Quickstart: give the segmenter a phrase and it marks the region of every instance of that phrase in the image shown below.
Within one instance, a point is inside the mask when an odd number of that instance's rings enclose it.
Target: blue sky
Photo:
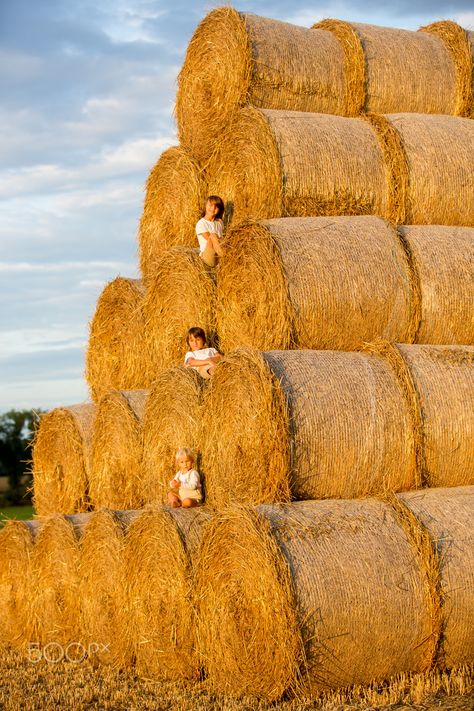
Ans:
[[[49,407],[87,400],[87,389],[83,375],[88,326],[98,297],[106,282],[118,275],[138,277],[136,235],[144,197],[143,187],[148,173],[163,150],[177,141],[173,113],[177,76],[189,40],[200,19],[217,4],[179,0],[172,2],[135,0],[1,0],[0,11],[0,412],[10,408]],[[474,30],[473,0],[433,1],[394,0],[384,5],[377,0],[311,3],[306,0],[257,0],[237,3],[237,9],[309,26],[320,19],[330,17],[412,29],[436,20],[450,18]]]

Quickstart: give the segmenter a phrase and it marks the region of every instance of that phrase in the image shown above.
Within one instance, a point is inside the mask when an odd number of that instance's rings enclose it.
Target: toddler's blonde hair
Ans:
[[[194,453],[192,449],[187,447],[182,447],[184,448],[179,448],[176,453],[176,458],[175,456],[176,462],[181,456],[186,456],[192,459],[194,463],[195,459]]]

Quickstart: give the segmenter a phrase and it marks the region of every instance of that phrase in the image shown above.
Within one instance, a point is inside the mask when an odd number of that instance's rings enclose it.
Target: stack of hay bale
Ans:
[[[60,643],[102,644],[98,661],[125,666],[135,662],[140,673],[168,678],[197,677],[202,667],[218,690],[274,700],[286,692],[311,694],[436,670],[455,670],[474,663],[473,594],[474,432],[474,171],[473,34],[448,21],[414,32],[329,20],[307,29],[225,8],[212,11],[195,31],[180,75],[176,109],[181,144],[164,152],[150,174],[139,235],[142,281],[118,278],[105,287],[92,322],[86,373],[94,404],[56,409],[43,418],[34,451],[35,502],[43,523],[11,524],[1,533],[4,576],[0,583],[6,614],[2,639],[18,645]],[[207,506],[193,511],[170,511],[163,505],[178,446],[193,446],[204,478]],[[225,255],[214,271],[198,257],[194,227],[208,193],[220,194],[226,205]],[[187,328],[201,325],[226,355],[206,385],[194,371],[181,367]],[[19,580],[23,574],[33,590],[30,601]]]

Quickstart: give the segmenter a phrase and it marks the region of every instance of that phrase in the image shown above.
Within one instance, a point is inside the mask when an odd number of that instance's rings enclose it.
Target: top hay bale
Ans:
[[[259,107],[355,116],[363,111],[438,113],[468,115],[460,75],[464,76],[472,64],[463,52],[455,54],[440,33],[422,33],[328,20],[310,29],[222,7],[210,12],[199,25],[188,47],[184,64],[180,74],[176,109],[181,143],[191,150],[198,159],[207,160],[213,147],[208,136],[216,136],[223,130],[235,110],[249,104]]]

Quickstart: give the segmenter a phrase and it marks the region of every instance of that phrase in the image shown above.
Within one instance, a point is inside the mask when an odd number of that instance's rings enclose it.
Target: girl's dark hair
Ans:
[[[208,202],[214,203],[213,204],[218,207],[218,212],[215,219],[222,219],[224,214],[225,208],[222,198],[216,195],[211,195],[207,197],[205,205]],[[206,211],[204,205],[204,209],[200,217],[204,217]]]
[[[199,337],[203,339],[204,343],[205,346],[207,342],[206,334],[204,330],[200,327],[192,327],[187,331],[186,341],[189,347],[189,337],[194,335],[195,339]]]

